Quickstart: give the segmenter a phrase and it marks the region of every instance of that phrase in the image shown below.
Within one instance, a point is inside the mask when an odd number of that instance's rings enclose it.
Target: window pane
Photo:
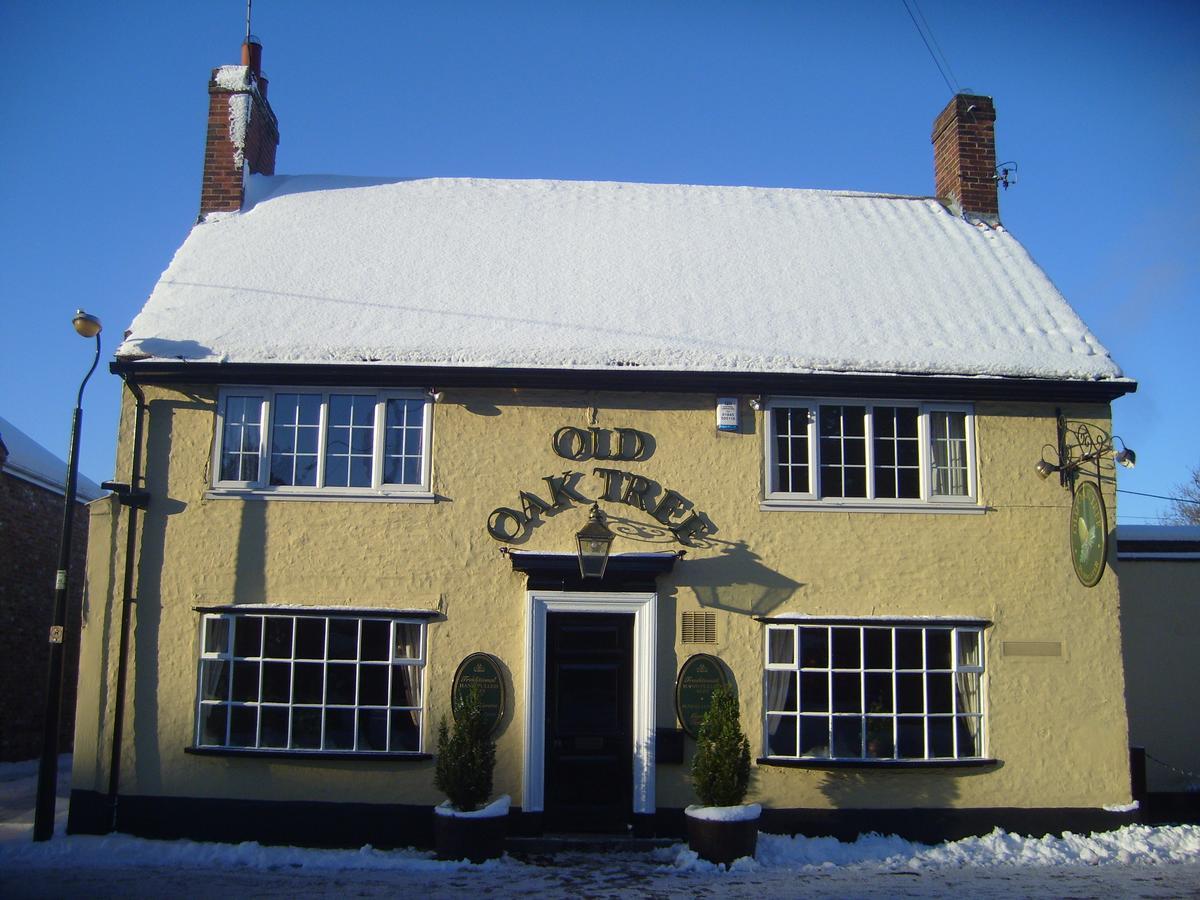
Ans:
[[[958,640],[958,663],[960,667],[980,665],[979,646],[979,632],[960,629],[957,634]]]
[[[833,677],[833,712],[862,712],[861,693],[862,688],[860,675],[856,673],[835,673]]]
[[[929,722],[929,756],[936,758],[953,758],[954,754],[953,743],[953,719],[949,717],[930,717]]]
[[[290,659],[292,655],[293,618],[289,617],[270,616],[265,618],[266,634],[264,653],[265,657],[276,659]]]
[[[929,669],[945,670],[951,668],[950,660],[951,632],[946,629],[932,629],[927,632],[926,661],[925,665]]]
[[[229,663],[224,660],[201,660],[201,700],[229,700]]]
[[[363,751],[387,751],[388,726],[387,721],[389,712],[385,709],[379,710],[360,710],[358,714],[358,750]]]
[[[829,677],[826,673],[816,672],[802,672],[800,676],[801,690],[801,710],[807,712],[826,712],[829,708]]]
[[[326,670],[326,704],[354,705],[356,696],[356,665],[347,663],[329,663]]]
[[[802,665],[807,668],[828,668],[828,629],[821,627],[801,627],[800,632],[800,644]]]
[[[870,758],[892,758],[894,754],[893,731],[893,720],[889,717],[868,717],[866,727],[866,756]]]
[[[374,410],[377,402],[374,396],[334,394],[329,397],[328,423],[326,439],[326,485],[338,487],[370,487],[374,445]]]
[[[231,696],[234,701],[253,702],[259,700],[259,685],[260,663],[256,662],[236,661],[233,666],[233,675]]]
[[[768,675],[767,694],[767,709],[771,711],[797,711],[796,683],[796,674],[791,672],[770,671]]]
[[[264,707],[261,711],[261,731],[260,746],[271,748],[286,748],[288,744],[289,726],[289,711],[286,707]]]
[[[204,619],[205,624],[203,652],[213,654],[224,654],[228,652],[229,619],[211,616]]]
[[[939,496],[966,496],[968,492],[967,449],[965,420],[967,415],[961,412],[935,411],[930,413],[930,431],[932,466],[932,494]]]
[[[263,664],[262,679],[262,701],[267,702],[289,703],[290,699],[291,679],[291,662],[267,662]]]
[[[900,758],[920,759],[925,757],[924,719],[919,717],[902,717],[897,720],[898,736],[898,754]]]
[[[329,659],[356,659],[358,648],[358,620],[350,619],[330,619],[329,624]]]
[[[224,746],[226,742],[226,732],[228,707],[224,705],[202,705],[201,710],[201,744],[211,746]]]
[[[904,713],[924,713],[924,676],[919,673],[901,673],[896,675],[897,703],[897,711]]]
[[[781,716],[767,715],[767,737],[769,754],[779,756],[796,756],[797,736],[797,720],[795,716]]]
[[[395,634],[396,642],[394,656],[394,660],[412,660],[419,659],[421,654],[420,641],[421,629],[419,625],[400,623],[395,624]]]
[[[327,709],[325,713],[325,741],[324,750],[354,750],[355,724],[355,711],[351,709]]]
[[[414,666],[398,666],[392,666],[392,687],[391,706],[415,707],[419,706],[419,669]]]
[[[389,749],[393,752],[414,752],[420,750],[420,717],[417,711],[397,710],[390,711],[390,720],[391,724]]]
[[[864,633],[864,641],[866,652],[865,669],[890,669],[892,665],[892,629],[876,628],[865,628]]]
[[[953,711],[952,680],[951,674],[931,673],[926,676],[926,712],[933,713],[948,713]]]
[[[386,403],[383,469],[385,482],[395,484],[419,484],[424,443],[422,437],[424,413],[424,401],[411,399],[389,399]]]
[[[292,748],[297,749],[321,749],[321,739],[322,711],[318,708],[295,708],[292,713]]]
[[[873,713],[889,713],[893,711],[893,696],[892,674],[888,673],[869,673],[865,676],[866,682],[866,693],[867,711]]]
[[[924,665],[924,659],[922,650],[923,636],[921,630],[901,628],[896,630],[895,637],[897,659],[896,663],[897,669],[921,669]]]
[[[223,413],[224,431],[222,437],[220,480],[253,482],[257,480],[260,448],[262,400],[261,396],[241,395],[226,396]]]
[[[786,630],[778,629],[768,629],[768,662],[776,664],[789,664],[794,662],[794,632],[791,628]]]
[[[234,655],[238,657],[257,657],[261,655],[262,624],[262,618],[258,616],[239,616],[234,621]]]
[[[919,498],[919,457],[917,429],[918,411],[915,407],[876,406],[872,411],[875,486],[875,496],[880,498],[905,499]]]
[[[229,745],[235,747],[245,747],[252,748],[257,746],[258,708],[253,706],[235,706],[230,709],[230,730]]]
[[[865,459],[866,451],[865,418],[866,408],[862,406],[823,406],[819,408],[821,492],[824,497],[866,497],[866,480]]]
[[[296,659],[323,659],[325,655],[325,631],[326,623],[325,619],[309,618],[297,618],[296,623]]]
[[[843,717],[839,716],[833,718],[833,756],[839,758],[861,758],[863,754],[863,723],[860,717]]]
[[[314,663],[296,662],[294,669],[294,695],[293,702],[300,704],[321,704],[324,700],[324,665],[320,663]]]
[[[388,706],[388,684],[390,667],[386,665],[364,665],[359,668],[359,705],[372,706]]]
[[[833,641],[833,657],[832,668],[839,669],[860,668],[860,629],[856,627],[836,627],[832,629]]]
[[[278,485],[315,486],[318,436],[321,407],[321,395],[315,394],[278,393],[274,397],[273,422],[271,438],[271,484]]]
[[[390,622],[379,620],[363,620],[361,628],[362,639],[361,658],[365,660],[389,661]]]
[[[772,410],[772,423],[776,440],[775,481],[774,489],[783,492],[809,493],[809,457],[808,424],[810,413],[807,407],[779,407]]]
[[[824,758],[829,756],[829,721],[827,717],[804,716],[800,718],[800,755],[807,757],[819,757]]]

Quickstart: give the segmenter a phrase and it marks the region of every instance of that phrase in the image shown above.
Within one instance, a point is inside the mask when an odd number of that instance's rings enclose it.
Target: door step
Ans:
[[[608,853],[612,852],[647,853],[653,850],[668,847],[678,843],[679,839],[634,837],[630,835],[555,833],[531,837],[507,837],[505,846],[510,855],[520,858],[539,857],[552,857],[561,853]]]

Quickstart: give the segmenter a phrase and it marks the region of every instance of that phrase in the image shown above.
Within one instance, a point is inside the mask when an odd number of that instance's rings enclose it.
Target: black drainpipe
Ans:
[[[138,510],[147,507],[148,493],[139,487],[142,481],[141,460],[144,419],[147,409],[144,395],[139,386],[126,375],[121,375],[136,401],[134,434],[132,451],[130,480],[128,485],[113,485],[122,506],[129,506],[120,621],[120,636],[115,693],[112,751],[109,774],[108,801],[110,813],[110,831],[116,831],[123,723],[126,689],[130,627],[132,607],[136,600],[133,594],[137,540]]]

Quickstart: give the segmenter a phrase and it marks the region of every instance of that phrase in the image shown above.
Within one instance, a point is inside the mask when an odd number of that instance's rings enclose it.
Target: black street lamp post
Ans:
[[[46,841],[53,835],[57,782],[57,762],[64,660],[63,656],[72,532],[74,519],[78,474],[78,459],[83,391],[99,362],[101,323],[99,319],[78,309],[72,323],[78,334],[86,338],[95,338],[96,350],[92,364],[79,386],[72,422],[65,491],[63,521],[55,585],[53,618],[49,635],[49,661],[42,755],[40,759],[33,836],[34,841]]]

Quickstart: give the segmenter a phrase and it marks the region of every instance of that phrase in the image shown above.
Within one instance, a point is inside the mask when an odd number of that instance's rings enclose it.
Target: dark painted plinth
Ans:
[[[702,819],[688,815],[686,821],[689,847],[703,859],[714,863],[730,865],[737,859],[745,857],[753,858],[756,850],[759,820],[755,819],[740,821],[717,821]]]

